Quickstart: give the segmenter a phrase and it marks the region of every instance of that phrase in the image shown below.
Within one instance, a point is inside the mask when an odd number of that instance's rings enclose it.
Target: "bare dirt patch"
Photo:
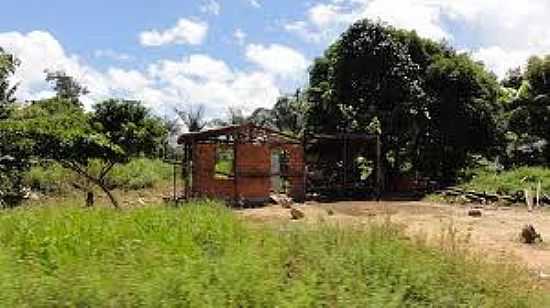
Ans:
[[[389,219],[393,222],[401,225],[409,236],[425,236],[428,241],[440,240],[442,235],[451,230],[459,237],[466,240],[473,248],[492,258],[509,260],[514,257],[526,265],[530,270],[538,276],[544,277],[550,273],[550,245],[545,243],[530,245],[521,243],[519,235],[523,227],[529,224],[533,225],[544,240],[550,243],[550,210],[540,210],[529,213],[525,208],[492,208],[480,209],[482,217],[472,217],[467,214],[473,208],[466,206],[457,206],[437,204],[428,202],[339,202],[337,203],[308,203],[296,206],[306,215],[302,222],[291,221],[289,210],[276,205],[255,209],[250,209],[239,211],[241,215],[250,220],[260,222],[293,223],[313,223],[321,221],[332,221],[336,223],[365,223],[375,220]]]

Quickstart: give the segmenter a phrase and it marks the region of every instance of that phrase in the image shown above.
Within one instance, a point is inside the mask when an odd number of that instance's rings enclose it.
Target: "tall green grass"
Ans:
[[[125,164],[116,166],[112,169],[107,178],[107,184],[112,188],[117,188],[127,190],[137,190],[146,188],[150,188],[159,183],[165,182],[171,179],[172,173],[172,167],[162,161],[144,158],[136,158]],[[74,190],[72,183],[82,180],[78,175],[56,163],[50,163],[42,165],[34,166],[25,176],[25,184],[35,190],[47,194],[63,194]],[[92,162],[90,169],[93,173],[95,169],[99,171],[100,167],[97,162]]]
[[[224,207],[205,201],[178,209],[148,208],[121,212],[107,209],[80,209],[69,206],[22,208],[0,214],[0,304],[7,307],[281,307],[536,307],[544,304],[525,276],[513,267],[491,265],[467,256],[455,248],[443,251],[405,239],[400,232],[389,224],[359,228],[331,226],[323,224],[312,226],[291,225],[279,228],[246,224]]]
[[[541,182],[542,191],[550,194],[550,169],[542,167],[522,167],[516,169],[505,171],[498,173],[492,170],[476,169],[469,172],[469,180],[460,185],[465,188],[480,191],[495,192],[507,194],[512,194],[525,189],[535,190],[538,182]]]

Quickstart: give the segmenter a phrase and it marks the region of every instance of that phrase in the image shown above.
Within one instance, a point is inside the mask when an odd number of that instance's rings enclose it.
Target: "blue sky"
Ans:
[[[66,0],[20,0],[3,3],[5,13],[0,20],[0,46],[22,59],[22,65],[13,82],[21,82],[18,94],[21,100],[47,97],[53,94],[44,80],[44,69],[61,69],[76,77],[93,92],[83,99],[88,104],[112,96],[140,99],[160,114],[168,113],[176,106],[202,104],[207,107],[210,116],[219,116],[228,107],[240,107],[250,111],[257,107],[270,107],[278,96],[306,83],[308,65],[351,23],[360,18],[380,19],[399,27],[417,30],[421,35],[435,39],[445,39],[458,49],[470,53],[500,76],[509,68],[520,65],[532,54],[550,53],[550,25],[546,16],[550,11],[550,3],[545,0],[514,1],[510,0],[333,0],[318,1],[266,0],[159,0],[78,1]]]

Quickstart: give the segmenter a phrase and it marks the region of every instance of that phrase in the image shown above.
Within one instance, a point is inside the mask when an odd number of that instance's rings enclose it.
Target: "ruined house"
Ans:
[[[251,124],[246,124],[219,128],[198,132],[185,133],[178,138],[178,142],[183,148],[184,199],[195,197],[221,198],[230,201],[241,201],[249,203],[265,203],[274,194],[283,194],[299,202],[305,200],[306,194],[327,196],[331,198],[360,196],[365,197],[379,197],[383,187],[383,177],[380,163],[380,140],[377,136],[365,134],[354,134],[314,135],[300,139],[281,132]]]
[[[178,139],[178,143],[183,146],[184,153],[183,166],[183,176],[185,180],[184,198],[195,197],[208,197],[259,203],[267,201],[272,194],[285,194],[297,201],[304,200],[305,196],[305,176],[304,147],[301,140],[284,133],[251,124],[245,124],[183,134]]]

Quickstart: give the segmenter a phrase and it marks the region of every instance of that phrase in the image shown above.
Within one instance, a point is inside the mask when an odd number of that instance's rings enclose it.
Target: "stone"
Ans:
[[[482,215],[482,214],[481,210],[477,209],[473,209],[468,211],[468,216],[473,217],[481,217]]]
[[[290,212],[291,216],[293,220],[299,220],[304,218],[305,216],[305,214],[301,211],[297,209],[293,208],[292,208]]]
[[[542,242],[542,236],[538,233],[536,232],[535,228],[531,225],[528,225],[524,226],[520,234],[520,238],[523,243],[528,244],[534,244],[538,242]]]

